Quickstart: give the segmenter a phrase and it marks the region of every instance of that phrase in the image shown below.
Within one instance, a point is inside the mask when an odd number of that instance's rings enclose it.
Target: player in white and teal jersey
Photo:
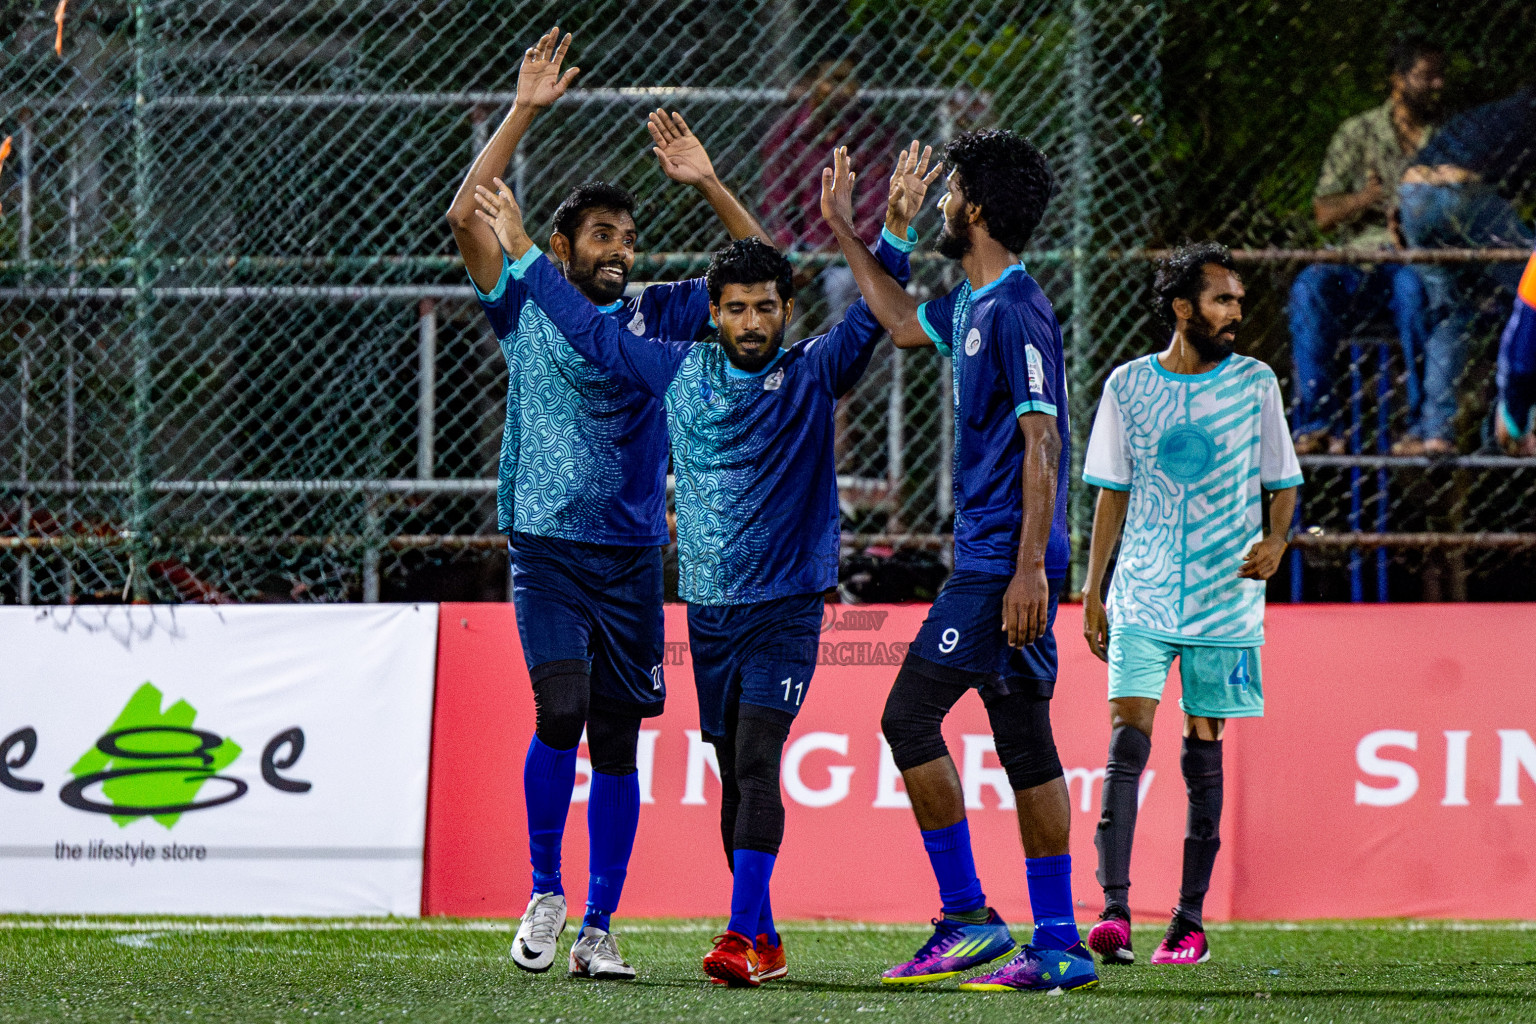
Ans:
[[[498,519],[508,539],[517,627],[534,694],[536,726],[523,768],[533,892],[512,948],[513,960],[523,969],[540,973],[551,966],[567,912],[560,872],[562,838],[573,790],[579,742],[585,729],[593,773],[587,816],[590,837],[587,911],[569,961],[572,975],[626,980],[635,974],[619,955],[607,925],[622,891],[640,813],[636,755],[641,719],[661,713],[664,698],[662,545],[668,541],[666,506],[667,429],[660,401],[620,388],[573,350],[515,277],[493,232],[474,216],[476,186],[487,186],[504,170],[537,114],[563,96],[578,69],[560,70],[572,38],[553,29],[524,53],[513,109],[474,161],[447,215],[468,272],[509,367],[508,392],[499,470]],[[573,189],[556,211],[548,249],[583,301],[633,336],[699,338],[709,333],[708,295],[702,279],[648,286],[636,296],[625,296],[639,236],[629,192],[609,184],[589,181]],[[656,111],[647,123],[658,159],[668,177],[699,189],[734,238],[763,234],[756,221],[720,182],[701,143],[678,115]]]
[[[1112,730],[1096,844],[1106,906],[1088,941],[1107,963],[1131,963],[1129,869],[1140,777],[1148,758],[1154,715],[1173,661],[1179,661],[1185,722],[1181,764],[1189,799],[1180,902],[1152,964],[1188,964],[1209,959],[1201,912],[1219,842],[1222,795],[1221,739],[1225,720],[1264,713],[1261,669],[1265,584],[1281,564],[1301,476],[1274,371],[1258,360],[1233,354],[1244,292],[1230,253],[1221,245],[1207,243],[1178,249],[1158,270],[1154,286],[1162,316],[1174,330],[1168,349],[1117,367],[1107,380],[1089,440],[1083,480],[1099,488],[1085,591],[1085,635],[1094,654],[1108,662]],[[1121,545],[1106,608],[1099,595],[1117,540]],[[1263,493],[1271,494],[1265,530]]]

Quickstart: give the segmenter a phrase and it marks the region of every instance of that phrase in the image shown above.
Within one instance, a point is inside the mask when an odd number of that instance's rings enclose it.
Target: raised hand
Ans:
[[[928,188],[939,175],[943,166],[941,162],[928,169],[933,150],[931,146],[923,147],[919,155],[919,142],[914,140],[899,153],[891,178],[886,220],[886,227],[901,237],[905,237],[906,229],[921,209]]]
[[[525,230],[520,210],[510,189],[503,180],[498,177],[493,179],[496,188],[494,192],[481,186],[475,187],[475,199],[478,208],[474,212],[476,217],[490,227],[504,251],[514,259],[520,259],[533,245]]]
[[[716,176],[712,163],[702,143],[690,130],[681,114],[658,109],[648,116],[647,127],[654,143],[653,150],[663,170],[669,178],[683,184],[698,186],[713,180]]]
[[[577,67],[572,67],[561,74],[561,66],[573,38],[568,32],[561,40],[558,26],[555,26],[526,51],[519,71],[515,104],[535,109],[546,108],[562,97],[581,70]]]
[[[834,225],[852,225],[854,212],[853,193],[856,175],[851,166],[851,160],[846,146],[840,146],[833,151],[833,167],[823,169],[822,176],[821,212],[825,220]]]

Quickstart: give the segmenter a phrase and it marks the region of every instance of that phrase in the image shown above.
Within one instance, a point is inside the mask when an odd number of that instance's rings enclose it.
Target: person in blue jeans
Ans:
[[[1536,86],[1527,86],[1509,98],[1465,111],[1448,121],[1405,171],[1399,191],[1402,231],[1411,245],[1426,248],[1532,247],[1533,235],[1509,201],[1536,177]],[[1454,454],[1453,428],[1458,405],[1457,387],[1466,362],[1468,337],[1482,299],[1496,287],[1515,291],[1521,268],[1513,263],[1421,264],[1432,327],[1425,346],[1424,403],[1418,438],[1407,438],[1394,447],[1394,454]]]
[[[1339,339],[1388,311],[1403,348],[1407,369],[1406,394],[1410,423],[1416,418],[1421,398],[1416,362],[1426,334],[1424,288],[1414,267],[1382,261],[1374,264],[1320,263],[1303,268],[1292,285],[1289,308],[1295,374],[1296,448],[1299,454],[1343,453],[1345,446],[1337,385],[1343,374],[1339,352]],[[1342,122],[1330,143],[1313,197],[1314,216],[1319,230],[1330,234],[1334,243],[1353,249],[1381,249],[1385,256],[1401,243],[1394,230],[1396,184],[1416,153],[1434,133],[1444,79],[1445,55],[1439,47],[1419,37],[1399,41],[1390,52],[1391,94],[1384,103]]]

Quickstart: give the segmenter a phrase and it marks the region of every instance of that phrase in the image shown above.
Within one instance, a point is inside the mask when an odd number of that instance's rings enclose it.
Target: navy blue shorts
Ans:
[[[518,533],[509,538],[514,606],[519,634],[529,672],[554,662],[586,661],[590,676],[592,702],[649,718],[662,713],[665,696],[662,556],[660,548],[590,544]]]
[[[956,570],[945,582],[908,653],[958,673],[986,692],[1001,694],[1019,693],[1040,698],[1052,697],[1057,673],[1057,650],[1053,630],[1063,579],[1049,579],[1048,627],[1043,637],[1025,648],[1010,647],[1002,627],[1002,603],[1012,577],[968,570]]]
[[[733,701],[797,714],[806,697],[816,666],[824,601],[818,592],[745,605],[719,606],[689,605],[688,614],[691,659],[699,702],[701,731],[708,736],[725,737],[727,710]]]

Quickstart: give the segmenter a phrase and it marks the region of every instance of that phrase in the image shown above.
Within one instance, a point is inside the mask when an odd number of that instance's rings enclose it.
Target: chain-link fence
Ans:
[[[1476,12],[1397,0],[1345,13],[1306,4],[1096,0],[547,1],[297,0],[254,5],[215,0],[132,2],[0,0],[0,131],[14,142],[0,184],[0,594],[5,602],[504,598],[505,561],[493,506],[506,368],[464,278],[443,214],[468,163],[510,104],[521,50],[553,22],[576,32],[577,88],[535,123],[508,172],[532,225],[546,225],[565,190],[588,177],[621,182],[641,197],[639,280],[695,274],[726,235],[695,192],[666,180],[650,153],[643,116],[659,105],[684,112],[728,182],[804,267],[802,332],[834,316],[840,288],[792,178],[834,143],[852,140],[868,181],[905,138],[941,142],[961,129],[990,124],[1024,130],[1050,155],[1062,187],[1025,258],[1065,324],[1078,461],[1102,380],[1112,366],[1164,343],[1149,306],[1150,252],[1185,237],[1214,237],[1249,250],[1246,347],[1272,363],[1291,393],[1285,291],[1299,266],[1319,256],[1308,207],[1323,149],[1339,120],[1382,101],[1385,43],[1404,30],[1437,33],[1450,51],[1453,104],[1511,93],[1536,54],[1525,4],[1482,0]],[[1474,453],[1492,379],[1487,330],[1478,336],[1466,376],[1461,459],[1397,458],[1377,450],[1397,427],[1402,355],[1377,332],[1357,338],[1345,454],[1309,458],[1302,553],[1275,589],[1310,596],[1376,595],[1377,569],[1397,596],[1442,595],[1531,593],[1534,463]],[[839,465],[850,543],[945,549],[950,513],[948,368],[935,354],[885,351],[840,411]],[[916,288],[933,292],[955,283],[955,267],[928,256],[917,261]],[[1080,554],[1091,522],[1090,494],[1075,486],[1071,521]],[[931,206],[916,226],[931,240],[939,223]]]

